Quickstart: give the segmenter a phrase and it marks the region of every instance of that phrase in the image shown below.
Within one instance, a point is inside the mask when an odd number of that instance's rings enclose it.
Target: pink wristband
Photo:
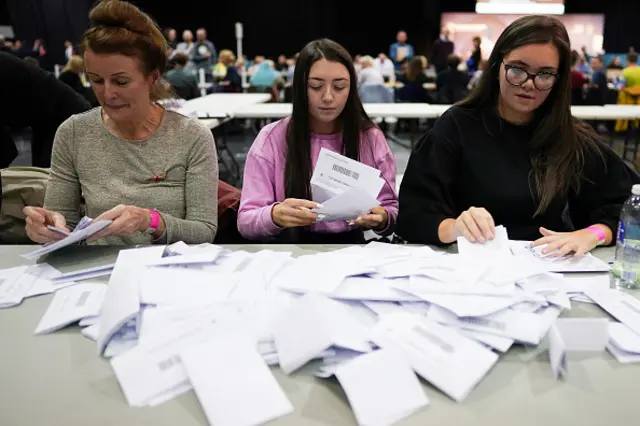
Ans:
[[[156,210],[150,209],[149,210],[151,214],[151,218],[149,228],[152,229],[157,230],[159,226],[160,222],[160,217],[159,213]]]
[[[601,245],[605,243],[606,237],[605,232],[599,227],[594,225],[587,228],[585,229],[596,235],[596,236],[598,240],[598,245]]]

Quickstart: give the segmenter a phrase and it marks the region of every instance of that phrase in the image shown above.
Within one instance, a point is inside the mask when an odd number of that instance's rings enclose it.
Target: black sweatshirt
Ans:
[[[602,156],[594,150],[586,155],[580,191],[570,190],[565,197],[557,196],[543,214],[534,217],[538,204],[528,147],[536,124],[517,126],[500,119],[495,107],[482,110],[453,106],[439,118],[430,132],[419,141],[411,155],[400,189],[397,234],[408,242],[426,244],[441,244],[438,235],[438,227],[443,220],[456,217],[471,207],[484,207],[493,217],[496,225],[505,225],[510,239],[523,240],[534,240],[541,237],[539,230],[541,226],[554,231],[571,231],[599,223],[607,225],[615,235],[622,205],[630,195],[632,183],[639,183],[637,174],[629,169],[616,154],[602,143]]]

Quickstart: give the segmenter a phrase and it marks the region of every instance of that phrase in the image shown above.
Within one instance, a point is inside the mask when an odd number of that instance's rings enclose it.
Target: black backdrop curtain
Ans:
[[[88,13],[91,5],[89,0],[7,0],[9,14],[16,38],[24,40],[27,47],[31,49],[34,39],[44,39],[49,63],[65,64],[64,52],[64,43],[66,39],[75,43],[79,42],[88,25]]]
[[[398,6],[372,2],[339,0],[325,0],[321,2],[308,2],[297,0],[280,0],[276,2],[242,1],[211,2],[200,0],[181,0],[177,2],[163,2],[156,0],[133,0],[132,2],[153,16],[162,27],[175,27],[180,34],[186,27],[194,31],[199,27],[205,27],[218,50],[225,48],[236,50],[234,22],[244,22],[244,53],[251,57],[260,54],[272,57],[282,53],[289,56],[298,51],[308,42],[318,37],[329,37],[344,45],[352,54],[376,54],[387,50],[399,29],[406,30],[418,54],[427,54],[432,41],[438,36],[441,12],[474,12],[475,0],[403,0]],[[63,43],[67,38],[77,43],[88,24],[88,11],[95,0],[7,0],[9,13],[16,36],[30,43],[37,38],[43,38],[56,63],[64,63]],[[640,2],[632,0],[566,0],[566,13],[605,13],[604,47],[607,52],[626,52],[632,44],[640,51],[640,32],[635,30],[640,22]]]

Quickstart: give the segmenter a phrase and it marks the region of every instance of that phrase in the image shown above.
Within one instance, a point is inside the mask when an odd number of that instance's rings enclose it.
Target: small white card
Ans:
[[[605,318],[561,318],[556,321],[549,332],[549,355],[552,371],[554,378],[566,375],[568,371],[567,352],[572,351],[583,351],[594,352],[603,351],[608,341],[608,333],[609,321]]]
[[[47,310],[41,319],[35,331],[35,334],[45,334],[62,328],[83,318],[98,315],[100,309],[106,293],[107,286],[103,284],[78,284],[76,285],[64,288],[56,292]]]
[[[346,394],[357,421],[359,425],[391,425],[412,414],[428,404],[428,399],[417,377],[407,360],[399,353],[391,349],[382,349],[358,357],[339,365],[334,373]]]
[[[221,336],[201,345],[190,348],[179,354],[194,390],[210,424],[218,426],[249,426],[258,425],[293,412],[293,406],[256,349],[251,339],[241,335]]]

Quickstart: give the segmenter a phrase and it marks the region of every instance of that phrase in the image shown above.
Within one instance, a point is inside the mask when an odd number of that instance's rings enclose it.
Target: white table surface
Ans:
[[[271,95],[258,93],[254,94],[236,93],[214,93],[185,102],[184,108],[205,113],[224,113],[230,117],[240,108],[255,104],[267,102],[271,99]]]
[[[452,105],[439,105],[420,103],[366,103],[364,107],[368,115],[373,118],[383,117],[410,118],[438,118]],[[571,106],[572,113],[575,117],[586,120],[604,120],[633,119],[640,118],[640,106],[608,105],[610,106]],[[264,118],[277,119],[291,115],[292,109],[292,104],[284,103],[254,104],[238,108],[233,115],[237,118]]]
[[[51,295],[26,299],[19,307],[0,310],[0,425],[109,426],[137,425],[142,426],[191,426],[208,424],[193,391],[157,407],[137,409],[128,407],[108,362],[97,356],[95,343],[81,336],[79,327],[75,326],[44,336],[34,336],[33,332],[51,299]],[[537,347],[516,346],[505,354],[464,402],[456,403],[425,382],[424,387],[430,400],[430,406],[397,424],[408,425],[464,426],[469,425],[494,426],[570,426],[637,425],[640,375],[640,365],[621,365],[606,352],[586,356],[569,354],[569,377],[558,382],[552,378],[545,343]],[[269,424],[290,426],[355,425],[355,420],[343,391],[335,380],[318,379],[303,371],[289,376],[284,375],[279,368],[272,368],[274,374],[295,407],[294,413]],[[74,247],[67,251],[55,254],[46,260],[63,271],[109,263],[114,260],[117,252],[115,248],[89,247]],[[23,259],[18,255],[32,250],[33,246],[0,246],[0,268],[32,263]],[[342,246],[253,246],[228,247],[252,251],[265,249],[292,251],[298,254],[321,251]],[[596,305],[573,302],[573,309],[562,314],[571,317],[606,316]],[[607,260],[612,256],[612,249],[599,249],[595,254]]]
[[[364,107],[368,115],[373,118],[383,117],[410,118],[437,118],[451,106],[447,105],[433,105],[422,103],[365,103]],[[292,111],[292,104],[288,103],[270,103],[268,104],[254,104],[243,107],[235,111],[234,117],[238,118],[282,118],[291,115]]]

